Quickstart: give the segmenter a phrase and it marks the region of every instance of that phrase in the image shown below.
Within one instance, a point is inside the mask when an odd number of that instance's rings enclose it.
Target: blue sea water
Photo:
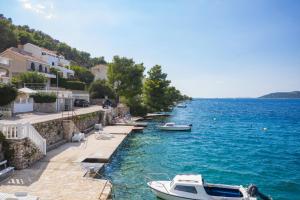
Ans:
[[[147,187],[146,183],[149,176],[156,179],[166,179],[166,173],[170,178],[177,174],[188,173],[201,173],[207,182],[241,185],[247,186],[251,183],[256,184],[262,192],[280,200],[289,199],[295,200],[300,198],[300,100],[276,99],[272,100],[262,99],[197,99],[188,103],[186,108],[175,108],[169,117],[149,122],[149,126],[141,133],[132,134],[123,144],[110,163],[105,167],[104,176],[113,181],[115,199],[150,199],[157,199]],[[193,124],[192,132],[167,132],[159,131],[156,127],[159,123],[168,121],[184,124]],[[153,173],[165,173],[163,174],[151,174]]]

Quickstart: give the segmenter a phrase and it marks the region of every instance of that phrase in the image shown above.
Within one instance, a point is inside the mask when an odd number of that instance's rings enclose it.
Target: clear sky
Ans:
[[[147,69],[156,64],[160,64],[174,85],[187,94],[194,97],[255,97],[271,92],[300,90],[300,1],[296,0],[153,0],[149,1],[135,0],[28,0],[0,0],[0,13],[12,18],[14,23],[20,25],[26,25],[44,32],[61,41],[65,42],[75,48],[89,52],[93,56],[104,56],[109,62],[114,55],[125,56],[144,63]]]

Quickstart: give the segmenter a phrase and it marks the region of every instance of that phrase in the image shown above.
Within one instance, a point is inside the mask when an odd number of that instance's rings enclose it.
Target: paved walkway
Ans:
[[[33,113],[29,113],[19,114],[11,119],[7,120],[1,120],[0,122],[9,124],[10,123],[26,123],[28,122],[32,124],[37,123],[43,122],[51,120],[58,119],[62,118],[62,114],[61,112],[57,113],[39,113],[35,112]],[[92,106],[83,108],[76,108],[74,111],[75,111],[75,115],[80,115],[98,111],[103,110],[105,110],[101,107],[103,106],[93,105]],[[67,117],[68,113],[68,111],[65,111],[63,115],[65,117]],[[69,111],[70,116],[72,113],[72,111]]]
[[[133,127],[129,126],[107,126],[103,130],[108,133],[113,133],[113,137],[111,139],[103,140],[98,140],[93,132],[89,135],[84,142],[78,143],[68,143],[63,145],[58,148],[47,153],[46,157],[41,160],[28,169],[20,170],[16,171],[13,176],[1,183],[0,184],[0,191],[5,193],[26,192],[31,195],[40,197],[40,199],[45,200],[98,200],[107,182],[106,180],[96,179],[84,177],[86,171],[83,164],[80,162],[87,158],[95,158],[109,160],[117,148],[131,131]]]

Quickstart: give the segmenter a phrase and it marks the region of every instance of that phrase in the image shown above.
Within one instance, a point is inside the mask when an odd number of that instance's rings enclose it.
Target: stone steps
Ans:
[[[68,140],[63,139],[55,143],[48,146],[47,147],[47,152],[51,151],[51,150],[55,149],[60,146],[68,142],[66,141]]]

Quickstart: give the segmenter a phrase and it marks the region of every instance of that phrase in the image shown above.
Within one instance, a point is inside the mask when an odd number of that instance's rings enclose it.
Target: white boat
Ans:
[[[191,124],[189,125],[177,125],[174,123],[165,123],[164,125],[160,126],[157,127],[162,130],[173,131],[187,131],[191,130],[192,125]]]
[[[201,175],[176,175],[172,181],[152,181],[147,183],[150,188],[155,195],[160,198],[166,200],[257,200],[257,195],[264,200],[270,200],[270,198],[264,195],[259,192],[256,186],[252,185],[247,188],[240,186],[216,184],[205,183]]]
[[[178,104],[177,107],[180,108],[186,108],[188,106],[184,104]]]

